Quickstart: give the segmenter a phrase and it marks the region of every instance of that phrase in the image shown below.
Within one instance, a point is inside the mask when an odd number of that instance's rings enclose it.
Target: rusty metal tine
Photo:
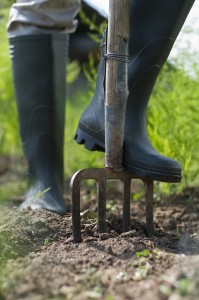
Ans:
[[[104,178],[100,178],[97,183],[97,187],[98,205],[98,228],[100,233],[105,233],[106,231],[106,179],[104,175]]]
[[[149,179],[148,179],[144,181],[145,183],[145,193],[146,217],[146,224],[148,236],[153,236],[154,234],[154,230],[153,213],[153,180]]]
[[[87,179],[91,179],[96,180],[97,184],[98,210],[98,224],[99,232],[102,233],[106,232],[106,181],[109,179],[117,179],[121,181],[123,186],[123,231],[128,231],[130,227],[130,208],[131,186],[131,179],[140,179],[144,182],[145,186],[145,192],[146,214],[146,224],[148,236],[154,236],[153,210],[153,180],[146,178],[136,176],[126,171],[116,172],[108,168],[103,169],[86,169],[80,170],[74,174],[71,180],[72,209],[73,235],[75,243],[79,243],[82,241],[81,232],[80,207],[80,187],[81,181]]]
[[[73,234],[74,242],[79,244],[82,240],[81,235],[81,231],[80,208],[80,187],[81,181],[87,179],[91,179],[96,180],[97,184],[98,194],[98,199],[99,203],[98,207],[99,221],[99,226],[100,232],[105,232],[106,224],[106,170],[104,169],[100,169],[94,168],[96,169],[83,169],[76,172],[73,176],[70,183],[72,200],[72,214]]]
[[[72,218],[73,234],[73,238],[75,243],[79,243],[82,241],[81,234],[81,230],[80,211],[80,190],[81,176],[79,176],[81,172],[81,170],[74,174],[71,180],[71,186],[72,204]]]
[[[130,206],[131,188],[131,178],[129,177],[122,181],[123,185],[123,231],[125,232],[129,231],[130,225]]]

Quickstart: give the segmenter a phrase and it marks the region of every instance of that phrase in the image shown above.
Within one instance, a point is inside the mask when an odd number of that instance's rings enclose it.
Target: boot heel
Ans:
[[[75,141],[79,144],[84,145],[85,149],[92,151],[99,151],[104,152],[104,149],[105,147],[103,143],[92,136],[86,132],[84,131],[80,128],[78,128],[76,132],[74,137]]]

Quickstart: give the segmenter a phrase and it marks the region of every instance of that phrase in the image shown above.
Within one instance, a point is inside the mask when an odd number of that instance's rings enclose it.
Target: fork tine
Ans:
[[[82,180],[88,179],[92,179],[96,180],[97,184],[98,213],[98,227],[100,233],[106,233],[106,181],[110,179],[116,179],[122,181],[123,205],[123,232],[130,230],[130,208],[131,186],[131,179],[140,179],[144,182],[145,186],[145,192],[146,214],[146,224],[148,236],[154,236],[153,211],[153,180],[146,178],[136,176],[126,171],[115,172],[108,168],[103,169],[86,169],[80,170],[73,175],[70,186],[71,186],[72,206],[72,215],[73,235],[75,243],[79,243],[82,241],[81,232],[80,207],[80,185]]]
[[[129,231],[130,225],[130,206],[131,188],[131,179],[129,178],[125,179],[127,180],[123,180],[122,185],[123,183],[123,231],[125,232]]]
[[[98,204],[98,224],[99,232],[101,233],[105,233],[106,231],[106,179],[104,175],[102,179],[102,176],[99,181],[98,179],[97,186]]]
[[[153,236],[154,234],[154,230],[153,213],[153,180],[149,179],[148,179],[144,181],[145,185],[145,194],[146,212],[146,224],[148,236]]]
[[[81,175],[81,170],[74,174],[71,180],[71,187],[72,205],[72,220],[73,234],[73,238],[75,243],[79,243],[82,241],[81,234],[81,230],[80,211],[80,191]]]

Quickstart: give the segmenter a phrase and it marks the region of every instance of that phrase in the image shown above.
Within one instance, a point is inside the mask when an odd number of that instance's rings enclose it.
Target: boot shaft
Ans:
[[[169,55],[175,41],[185,21],[194,2],[194,0],[178,0],[174,1],[170,0],[166,1],[160,0],[145,1],[144,0],[131,1],[131,8],[130,41],[129,52],[130,56],[129,71],[129,91],[130,93],[127,105],[127,119],[130,117],[129,114],[136,113],[135,124],[131,123],[131,125],[135,127],[140,115],[140,122],[145,123],[143,119],[148,103],[151,94],[158,76],[162,67]]]
[[[49,174],[55,173],[58,181],[63,181],[63,149],[64,131],[65,111],[66,89],[66,69],[68,46],[68,36],[59,34],[54,35],[36,35],[15,37],[10,39],[10,49],[12,61],[13,75],[15,87],[20,127],[20,131],[24,152],[28,162],[29,168],[29,175],[33,177],[37,176],[41,177],[45,177],[47,181],[51,180]]]
[[[142,73],[156,65],[160,70],[167,59],[175,41],[187,17],[189,12],[195,1],[196,0],[170,0],[166,1],[162,0],[154,0],[150,1],[142,0],[132,0],[131,3],[130,34],[129,47],[130,60],[129,67],[129,87],[131,88]]]

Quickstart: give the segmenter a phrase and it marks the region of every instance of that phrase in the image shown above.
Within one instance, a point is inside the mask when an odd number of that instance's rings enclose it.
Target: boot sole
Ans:
[[[74,138],[77,143],[81,145],[84,145],[84,148],[91,151],[96,151],[105,152],[105,144],[95,137],[89,133],[85,132],[85,130],[84,130],[79,127],[78,128]]]
[[[124,160],[124,168],[132,173],[133,173],[138,176],[145,177],[147,177],[151,179],[156,181],[172,183],[176,183],[180,182],[182,178],[181,173],[180,169],[179,172],[175,172],[174,174],[169,173],[159,173],[159,172],[148,169],[144,169],[142,165],[142,167],[137,166],[127,163]],[[105,144],[92,135],[90,133],[86,132],[79,127],[78,128],[74,138],[77,143],[81,145],[84,145],[84,148],[90,151],[96,151],[105,152]]]

